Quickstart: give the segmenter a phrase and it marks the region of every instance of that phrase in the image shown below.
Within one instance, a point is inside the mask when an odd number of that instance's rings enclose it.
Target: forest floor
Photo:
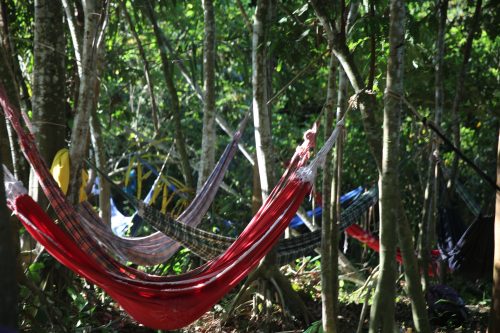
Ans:
[[[193,324],[183,329],[173,332],[186,333],[212,333],[265,332],[262,318],[252,317],[252,311],[250,302],[240,307],[239,312],[223,325],[221,319],[222,313],[218,307],[208,312]],[[448,323],[440,325],[433,324],[432,328],[434,333],[454,332],[459,333],[482,333],[487,331],[489,306],[468,305],[469,320],[461,324]],[[356,332],[358,326],[362,305],[357,303],[340,304],[339,327],[339,332],[352,333]],[[269,332],[282,333],[303,332],[308,328],[289,318],[285,320],[281,311],[277,308],[268,322]],[[408,300],[401,300],[397,305],[396,321],[402,333],[416,332],[411,327],[411,309]],[[107,328],[118,332],[151,333],[159,331],[139,326],[125,314],[121,314],[123,321],[115,322],[118,326]],[[315,318],[319,319],[321,311],[319,302],[313,310],[315,311]],[[362,332],[368,332],[368,320],[364,321]],[[314,330],[309,332],[314,333],[319,331]]]
[[[308,327],[288,316],[284,316],[279,306],[274,306],[267,317],[253,315],[252,300],[240,304],[226,323],[222,322],[225,304],[215,306],[194,323],[187,327],[175,332],[184,333],[203,333],[222,332],[226,333],[247,332],[279,332],[283,333],[304,332]],[[468,290],[464,289],[466,303],[475,303],[466,305],[468,316],[467,320],[461,323],[433,321],[432,328],[435,333],[453,332],[474,333],[486,332],[488,322],[489,306],[485,300],[481,301],[480,290],[476,285],[476,298],[470,295]],[[353,296],[357,287],[349,284],[344,284],[341,280],[341,287],[339,299],[339,332],[352,333],[356,332],[363,306],[363,300]],[[307,293],[309,301],[306,305],[312,316],[312,322],[319,321],[321,317],[321,301],[319,287],[319,272],[310,272],[291,279],[293,287],[303,293]],[[405,333],[416,332],[412,327],[412,316],[410,303],[408,297],[398,295],[396,307],[396,321],[400,331]],[[125,314],[121,313],[119,316],[124,320],[116,322],[120,327],[116,331],[125,332],[137,332],[141,333],[158,331],[140,327]],[[368,332],[368,317],[363,322],[362,332]],[[222,302],[230,303],[231,295]],[[307,333],[314,333],[319,331],[310,329]],[[469,290],[474,287],[470,285]],[[263,328],[265,323],[267,329]]]

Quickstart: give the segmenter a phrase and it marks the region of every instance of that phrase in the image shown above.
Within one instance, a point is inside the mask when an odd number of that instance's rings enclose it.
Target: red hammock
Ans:
[[[380,252],[380,243],[378,238],[374,236],[369,232],[360,227],[358,224],[354,224],[346,228],[345,232],[350,236],[364,244],[366,244],[368,247],[377,252]],[[431,253],[432,262],[429,266],[429,275],[434,276],[436,269],[436,261],[439,260],[440,255],[439,250],[432,250]],[[396,259],[398,263],[402,264],[403,260],[399,249],[397,249],[396,255]]]
[[[147,326],[160,329],[173,329],[182,327],[196,320],[235,286],[252,270],[273,246],[294,215],[303,198],[310,190],[310,186],[296,181],[291,181],[283,190],[276,207],[270,207],[253,219],[249,226],[233,245],[219,258],[183,275],[164,277],[155,281],[144,281],[139,273],[134,279],[131,270],[110,272],[92,257],[87,255],[74,241],[70,236],[55,224],[31,197],[24,195],[19,196],[8,204],[16,214],[33,237],[44,246],[49,253],[64,265],[102,288],[124,308],[134,319]]]
[[[101,249],[94,239],[86,238],[78,221],[80,217],[72,206],[67,203],[64,196],[52,178],[35,145],[33,139],[21,126],[17,111],[8,103],[4,89],[0,86],[0,104],[17,134],[24,153],[34,170],[44,191],[67,232],[54,223],[36,203],[28,195],[11,195],[8,206],[15,212],[32,236],[44,246],[58,261],[103,289],[123,307],[131,316],[144,325],[159,329],[176,329],[187,325],[197,319],[234,287],[251,271],[275,244],[291,219],[295,214],[303,199],[311,191],[311,183],[296,175],[296,171],[308,161],[310,148],[314,145],[315,127],[306,134],[305,141],[296,151],[288,168],[278,184],[242,233],[224,254],[196,269],[185,274],[167,277],[150,275],[121,264]]]

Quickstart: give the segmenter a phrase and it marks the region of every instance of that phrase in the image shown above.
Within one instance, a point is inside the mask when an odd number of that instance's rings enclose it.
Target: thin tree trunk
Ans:
[[[345,42],[345,37],[335,27],[335,23],[331,18],[331,14],[333,10],[331,2],[324,0],[310,0],[318,18],[323,26],[330,46],[343,68],[353,88],[357,95],[358,106],[361,112],[363,124],[367,139],[367,142],[375,162],[377,168],[382,174],[382,141],[379,132],[380,126],[376,120],[374,111],[376,104],[374,95],[367,91],[351,54]],[[421,303],[417,301],[416,306],[412,307],[415,316],[419,318],[427,318],[425,306],[417,306]],[[417,274],[408,274],[406,277],[414,280],[416,275],[417,281],[406,281],[413,286],[412,291],[421,287]],[[416,259],[415,256],[408,255],[403,257],[405,267],[414,267]],[[400,196],[396,196],[393,205],[399,207]],[[400,214],[404,214],[403,209],[396,208]],[[423,294],[421,293],[415,297],[423,298]],[[407,218],[402,218],[403,224]],[[405,246],[414,246],[411,244],[405,244]]]
[[[270,118],[270,114],[267,105],[267,78],[266,73],[267,51],[267,28],[266,26],[270,1],[268,0],[258,0],[254,18],[252,38],[252,64],[253,72],[252,76],[254,128],[257,159],[258,163],[262,195],[262,199],[265,200],[269,194],[271,186],[274,184],[274,170],[272,164],[272,139]]]
[[[97,81],[96,83],[95,91],[96,99],[96,107],[93,108],[90,120],[90,130],[92,146],[94,147],[95,161],[96,166],[101,170],[107,173],[106,155],[104,143],[102,136],[101,124],[97,115],[97,97],[99,94],[99,86]],[[99,185],[99,200],[100,216],[103,222],[110,225],[111,221],[111,204],[110,206],[111,191],[109,183],[100,178]]]
[[[337,221],[332,213],[334,210],[332,206],[335,202],[335,196],[336,180],[334,174],[334,168],[332,162],[332,152],[331,151],[325,161],[322,189],[323,197],[323,210],[321,236],[321,286],[322,309],[322,326],[325,333],[337,332],[337,317],[338,279],[338,230]],[[335,102],[337,70],[336,72],[337,62],[333,53],[330,58],[326,102],[324,107],[325,109],[325,140],[329,137],[333,129]]]
[[[368,145],[374,159],[379,173],[381,169],[382,143],[380,133],[380,126],[376,120],[374,111],[375,103],[375,96],[365,89],[365,85],[352,56],[346,44],[345,36],[335,28],[335,21],[329,17],[334,11],[332,3],[326,0],[310,0],[315,12],[325,31],[329,45],[335,55],[339,61],[358,97],[358,106],[362,116],[364,129],[366,134]]]
[[[69,201],[77,204],[81,185],[81,172],[84,160],[87,155],[88,148],[87,141],[89,133],[89,124],[90,116],[95,105],[95,86],[97,78],[98,49],[103,46],[103,36],[106,25],[107,15],[102,0],[87,0],[83,2],[84,20],[84,31],[82,51],[82,74],[80,78],[80,82],[78,100],[71,138],[70,155],[71,172],[68,196]]]
[[[67,123],[65,111],[65,58],[64,54],[65,42],[63,24],[63,11],[60,1],[44,0],[35,0],[35,19],[33,89],[32,101],[33,113],[33,129],[37,145],[42,157],[49,166],[58,150],[66,146],[66,140]],[[37,181],[33,171],[30,176],[30,195],[43,206],[47,206],[47,201]]]
[[[188,70],[184,65],[182,61],[176,61],[175,64],[179,69],[184,79],[193,90],[198,99],[203,102],[203,94],[201,89],[195,81],[191,77]],[[165,52],[169,51],[173,59],[179,59],[179,57],[176,53],[171,44],[161,29],[157,25],[155,35],[158,34],[156,38],[162,41],[157,43],[160,45],[160,51]],[[234,136],[234,131],[229,128],[229,126],[225,120],[221,115],[216,113],[215,120],[218,126],[231,138]],[[153,25],[157,24],[156,16],[154,12],[154,8],[148,0],[146,3],[147,14]],[[253,166],[255,162],[252,154],[248,152],[244,145],[240,142],[238,143],[238,147],[245,157],[250,163]]]
[[[212,0],[202,0],[204,12],[204,27],[205,31],[203,47],[203,74],[204,80],[203,113],[203,120],[202,143],[198,177],[197,189],[201,188],[208,177],[214,166],[215,162],[215,149],[216,145],[215,120],[215,62],[216,50],[215,33],[216,33],[214,9]]]
[[[158,24],[154,8],[150,1],[147,1],[146,6],[146,13],[153,27],[155,36],[159,49],[164,77],[170,97],[172,115],[174,123],[175,139],[175,143],[177,151],[180,157],[181,169],[186,187],[194,189],[195,185],[189,162],[184,134],[181,122],[181,110],[176,88],[175,87],[173,79],[174,76],[173,69],[168,59],[167,48],[163,34]]]
[[[3,169],[1,166],[3,159],[0,153],[0,272],[2,272],[0,275],[0,328],[8,328],[14,330],[18,330],[18,298],[19,290],[16,278],[16,268],[17,258],[16,247],[17,249],[15,234],[12,229],[12,222],[6,207]]]
[[[419,253],[423,275],[422,286],[424,293],[427,288],[428,282],[428,267],[430,260],[430,248],[435,244],[435,231],[437,216],[438,180],[438,170],[434,157],[439,155],[439,145],[433,132],[431,135],[431,151],[429,155],[428,162],[427,182],[425,191],[424,208],[420,230],[420,236]],[[446,20],[447,16],[448,0],[438,0],[436,5],[438,10],[438,34],[436,43],[435,68],[435,113],[434,120],[436,124],[440,125],[444,107],[443,65],[444,61]]]
[[[12,53],[11,44],[8,33],[8,24],[5,13],[3,12],[0,18],[1,44],[0,51],[0,77],[7,94],[14,105],[19,111],[20,107],[20,103],[19,90],[12,65],[14,57]],[[2,122],[6,124],[0,125],[1,140],[6,140],[9,143],[2,147],[5,153],[9,154],[11,157],[4,157],[4,161],[11,166],[17,179],[21,180],[25,184],[27,184],[29,180],[29,168],[20,151],[17,139],[9,122],[5,118]],[[2,6],[2,11],[5,10],[5,6]]]
[[[480,17],[482,5],[482,0],[477,0],[476,3],[475,9],[469,29],[467,38],[463,48],[463,61],[457,76],[455,94],[451,111],[452,123],[453,143],[455,147],[460,148],[460,123],[459,108],[463,95],[463,91],[472,50],[472,44],[480,23]],[[451,183],[449,187],[453,189],[455,181],[458,176],[458,169],[459,157],[455,154],[451,169]],[[454,193],[452,189],[450,193]]]
[[[494,248],[494,258],[492,302],[490,313],[489,332],[492,333],[500,332],[500,192],[496,190],[496,204],[495,211],[494,234],[495,243]],[[499,129],[497,145],[497,169],[496,184],[500,187],[500,129]]]
[[[72,41],[76,63],[78,70],[78,74],[80,78],[82,75],[82,42],[83,32],[75,22],[74,13],[74,9],[71,3],[67,0],[61,0],[62,5],[64,9],[66,20],[70,33]]]
[[[403,64],[404,24],[405,12],[403,0],[391,0],[390,5],[389,55],[387,69],[387,79],[386,92],[384,98],[383,148],[382,161],[382,171],[379,183],[380,193],[380,237],[381,241],[380,252],[380,274],[371,311],[370,326],[370,332],[378,332],[380,327],[382,333],[393,333],[395,328],[395,283],[397,275],[395,257],[397,240],[396,235],[396,227],[399,216],[399,208],[397,204],[400,195],[398,166],[399,162],[400,128],[400,123],[402,104],[401,99],[396,96],[403,94]]]
[[[417,332],[427,333],[431,332],[424,294],[422,290],[422,286],[419,280],[420,276],[417,258],[414,250],[413,235],[401,200],[398,200],[397,205],[399,205],[399,220],[396,225],[397,226],[396,230],[404,265],[405,283],[406,283],[405,288],[410,298],[412,309],[412,315],[414,324]]]
[[[370,0],[368,4],[369,8],[368,13],[369,18],[370,40],[370,67],[367,85],[367,89],[373,89],[376,67],[376,46],[377,40],[376,35],[377,30],[377,25],[375,21],[375,0]]]
[[[134,38],[136,42],[139,52],[141,58],[143,62],[144,70],[144,74],[149,94],[151,99],[151,103],[152,119],[154,128],[156,135],[159,135],[159,115],[158,108],[154,91],[154,87],[151,79],[150,70],[150,65],[141,41],[136,31],[135,25],[130,16],[125,4],[126,3],[122,0],[119,3]]]

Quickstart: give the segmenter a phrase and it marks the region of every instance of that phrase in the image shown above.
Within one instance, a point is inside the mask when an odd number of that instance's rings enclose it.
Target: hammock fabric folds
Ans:
[[[9,206],[19,218],[33,237],[37,240],[60,262],[102,288],[112,297],[136,320],[147,326],[158,329],[176,329],[187,325],[196,320],[244,278],[274,246],[296,212],[304,198],[311,190],[311,182],[322,159],[326,158],[326,153],[333,145],[338,135],[338,127],[310,165],[304,167],[309,158],[309,152],[315,141],[316,127],[306,133],[304,143],[298,147],[285,173],[262,206],[239,237],[223,254],[194,270],[178,276],[160,276],[150,275],[122,264],[106,253],[98,244],[97,240],[88,236],[83,230],[79,220],[81,216],[67,201],[52,177],[38,151],[33,139],[21,125],[18,111],[12,108],[6,97],[5,90],[0,86],[0,104],[18,136],[24,154],[33,168],[44,191],[59,219],[59,224],[55,224],[39,206],[12,180],[6,185]]]
[[[144,281],[138,273],[136,278],[128,271],[126,275],[120,270],[110,272],[103,268],[101,264],[82,250],[69,235],[57,226],[38,205],[28,195],[20,195],[10,202],[10,206],[23,223],[32,236],[46,248],[48,252],[64,265],[102,288],[112,297],[135,319],[147,326],[160,329],[173,329],[182,327],[192,322],[200,316],[237,284],[253,269],[276,242],[299,206],[303,198],[310,190],[310,186],[296,180],[291,182],[284,188],[277,205],[260,212],[241,236],[221,257],[191,272],[179,276],[163,277],[154,281]]]

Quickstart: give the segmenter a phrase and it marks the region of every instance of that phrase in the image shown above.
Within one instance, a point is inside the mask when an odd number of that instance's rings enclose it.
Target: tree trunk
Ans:
[[[174,123],[175,141],[176,148],[179,155],[180,156],[181,168],[185,184],[189,188],[194,189],[195,184],[189,163],[189,159],[186,146],[184,134],[181,122],[181,110],[176,88],[173,80],[174,76],[173,69],[168,59],[167,50],[167,46],[164,39],[156,18],[152,4],[148,1],[146,5],[146,12],[153,26],[156,40],[159,47],[160,55],[164,77],[170,97],[172,115]]]
[[[318,18],[323,26],[330,46],[338,59],[357,95],[357,105],[361,113],[363,124],[367,139],[368,144],[378,170],[382,175],[382,141],[379,132],[380,126],[376,120],[373,110],[375,109],[375,96],[365,89],[364,83],[360,75],[353,58],[346,44],[345,36],[335,28],[335,23],[331,17],[331,13],[333,13],[332,3],[325,0],[310,0]],[[418,306],[422,302],[418,302],[411,308],[414,312],[414,317],[421,318],[427,318],[425,306]],[[414,274],[407,274],[406,277],[413,280],[407,281],[414,291],[421,288],[418,278],[418,271]],[[401,223],[405,223],[406,218],[400,204],[400,196],[395,196],[395,200],[392,204],[396,207],[392,212],[397,211],[403,218]],[[416,265],[416,259],[413,253],[403,256],[405,267],[409,267],[410,269]],[[400,237],[405,236],[404,231],[408,230],[409,226],[407,225],[402,228],[398,228]],[[423,300],[423,294],[420,292],[416,297]],[[412,241],[404,246],[413,247]],[[394,323],[394,317],[390,320]],[[393,236],[388,238],[390,241]]]
[[[434,133],[431,133],[431,147],[428,159],[427,181],[424,193],[424,199],[422,217],[422,221],[419,226],[419,253],[420,265],[422,272],[422,286],[425,293],[428,285],[428,268],[430,261],[430,248],[432,248],[435,242],[435,232],[437,216],[438,178],[438,169],[435,160],[439,153],[439,146]],[[443,71],[445,34],[448,0],[439,0],[436,5],[438,10],[438,32],[436,44],[435,67],[435,113],[434,120],[436,124],[440,125],[443,112],[444,104]]]
[[[272,140],[270,114],[267,105],[267,78],[266,74],[267,46],[267,20],[270,4],[270,0],[258,0],[254,18],[252,38],[252,64],[253,72],[252,76],[253,98],[253,108],[254,128],[257,160],[259,169],[260,181],[263,201],[267,198],[274,183],[274,169],[272,163]]]
[[[106,17],[107,13],[104,10],[102,0],[87,0],[83,2],[84,20],[84,29],[83,44],[81,49],[82,65],[82,73],[80,80],[78,99],[71,138],[70,155],[71,172],[70,177],[70,184],[68,194],[69,201],[73,203],[77,203],[81,184],[81,173],[83,162],[87,155],[88,147],[87,140],[89,133],[89,122],[92,110],[95,106],[95,86],[98,73],[97,74],[98,51],[103,42],[103,35],[106,24]]]
[[[180,59],[173,48],[170,42],[161,29],[157,26],[157,22],[154,11],[154,8],[148,0],[146,3],[147,14],[154,26],[156,24],[155,36],[158,32],[157,38],[161,39],[160,47],[160,51],[166,52],[169,51],[173,59]],[[193,90],[198,99],[203,102],[203,94],[201,89],[198,85],[195,80],[193,80],[188,70],[184,65],[182,61],[176,61],[175,64],[179,69],[184,79]],[[220,128],[232,139],[234,131],[230,129],[225,119],[220,116],[222,115],[215,113],[215,121]],[[253,154],[249,153],[245,146],[241,142],[238,143],[238,147],[245,157],[250,162],[251,166],[255,165]]]
[[[8,96],[16,108],[20,110],[20,103],[19,90],[13,67],[14,55],[12,54],[11,43],[8,32],[8,27],[7,16],[5,12],[5,7],[2,3],[2,14],[0,18],[1,48],[0,46],[0,78]],[[0,126],[1,141],[5,140],[6,144],[1,147],[5,163],[13,169],[16,178],[28,185],[29,175],[29,168],[21,153],[17,140],[9,122],[5,118]]]
[[[335,210],[333,206],[336,200],[335,191],[338,179],[334,176],[334,167],[332,161],[332,152],[330,152],[325,163],[322,188],[323,198],[323,208],[321,238],[321,287],[322,309],[322,321],[323,331],[327,333],[337,332],[337,309],[338,287],[338,229],[336,217],[333,213]],[[333,129],[336,87],[336,72],[337,62],[335,57],[332,53],[330,60],[327,90],[327,96],[324,108],[325,116],[325,141],[330,136]]]
[[[472,44],[480,23],[480,17],[482,5],[482,0],[477,0],[476,3],[475,9],[469,29],[467,38],[463,50],[463,61],[457,76],[455,94],[451,111],[452,123],[453,143],[455,147],[460,148],[460,123],[459,108],[463,95],[463,91],[472,50]],[[458,175],[458,169],[459,157],[455,154],[451,170],[451,177],[450,192],[453,193],[454,184]]]
[[[398,222],[399,214],[397,203],[400,195],[398,166],[399,162],[400,124],[402,101],[397,96],[403,94],[403,60],[404,28],[405,11],[403,0],[391,0],[390,5],[389,55],[387,67],[387,79],[386,92],[384,98],[383,148],[382,161],[382,171],[379,182],[380,194],[380,274],[371,311],[370,326],[370,332],[377,332],[380,326],[382,333],[393,333],[395,328],[395,283],[397,275],[395,258],[396,248],[396,226]]]
[[[33,112],[33,129],[37,145],[43,159],[49,167],[58,150],[66,146],[67,123],[65,109],[65,58],[64,54],[65,42],[63,23],[63,11],[60,1],[44,0],[35,0],[35,20],[33,86],[32,102]],[[30,178],[30,195],[43,207],[47,206],[47,201],[41,189],[35,176],[32,171]]]
[[[496,198],[494,230],[494,258],[492,302],[490,313],[489,332],[492,333],[500,332],[500,192],[497,190],[495,194]],[[497,145],[497,169],[496,184],[500,187],[500,128],[499,130]]]
[[[106,155],[104,143],[102,136],[101,124],[97,115],[97,97],[100,93],[97,91],[95,92],[96,98],[96,107],[93,108],[90,120],[90,130],[92,145],[94,149],[95,159],[95,163],[98,168],[106,173],[107,173],[108,169],[106,161]],[[111,191],[109,183],[100,178],[99,185],[99,199],[100,217],[104,223],[110,225],[111,223],[111,204],[110,206]],[[97,80],[95,89],[100,90]]]
[[[3,171],[2,165],[3,159],[0,153],[0,272],[3,272],[0,275],[0,329],[7,328],[14,330],[18,330],[18,296],[19,290],[16,278],[16,263],[17,259],[15,234],[12,229],[12,221],[9,217],[9,214],[6,207]]]
[[[346,44],[345,36],[335,28],[335,21],[330,17],[334,12],[333,3],[326,0],[310,0],[313,8],[325,31],[329,45],[346,74],[354,90],[358,96],[358,106],[362,116],[363,124],[369,148],[375,161],[379,173],[381,169],[382,143],[380,133],[380,126],[376,120],[374,112],[375,104],[375,96],[365,89],[365,85],[352,56]]]
[[[215,31],[216,30],[214,9],[212,0],[202,0],[204,12],[204,27],[205,31],[203,47],[203,75],[204,79],[203,114],[203,120],[202,143],[198,177],[198,181],[197,188],[200,189],[211,172],[215,163],[215,149],[216,145],[215,120],[215,58],[216,54]]]

